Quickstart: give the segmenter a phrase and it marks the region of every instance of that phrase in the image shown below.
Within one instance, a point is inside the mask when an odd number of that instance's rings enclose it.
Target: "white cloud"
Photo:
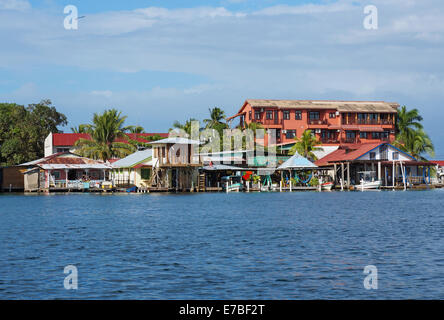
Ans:
[[[23,10],[30,9],[31,7],[30,3],[28,1],[24,0],[0,0],[0,10]]]
[[[227,114],[234,113],[246,98],[386,99],[413,106],[420,105],[425,116],[434,119],[434,107],[440,105],[444,95],[444,65],[442,59],[444,48],[444,3],[440,0],[406,1],[402,0],[373,0],[379,11],[379,29],[370,31],[363,29],[364,7],[369,1],[342,0],[315,5],[276,6],[253,12],[243,13],[220,8],[191,8],[181,9],[149,8],[127,11],[92,14],[79,21],[79,31],[67,31],[63,29],[63,19],[38,10],[23,12],[0,12],[0,36],[8,45],[0,50],[0,67],[21,69],[39,66],[60,66],[82,70],[131,72],[150,71],[182,72],[203,77],[202,83],[173,88],[167,81],[152,88],[127,91],[117,88],[101,91],[69,92],[42,92],[41,96],[54,97],[63,105],[73,108],[82,104],[89,110],[99,111],[110,105],[119,107],[135,119],[144,119],[144,114],[149,113],[146,122],[161,127],[168,127],[172,120],[181,120],[206,114],[208,107],[216,105],[226,108]],[[8,97],[19,97],[19,92]]]
[[[102,91],[92,91],[91,94],[97,96],[101,96],[107,98],[111,98],[113,94],[113,92],[109,90],[106,90]]]

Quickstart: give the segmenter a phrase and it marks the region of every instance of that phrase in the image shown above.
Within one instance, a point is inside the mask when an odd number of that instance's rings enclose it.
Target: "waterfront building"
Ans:
[[[152,166],[153,170],[149,188],[150,191],[193,191],[199,188],[199,179],[198,168],[203,166],[201,159],[198,152],[199,141],[187,139],[182,137],[172,137],[162,140],[152,142],[153,150]]]
[[[238,117],[240,128],[246,128],[252,123],[258,123],[266,129],[276,129],[275,145],[282,146],[295,143],[294,138],[300,138],[304,131],[311,130],[323,145],[334,145],[385,142],[392,143],[395,139],[395,125],[397,110],[400,104],[380,101],[358,101],[306,100],[268,100],[248,99],[235,115],[227,119],[230,123]],[[270,145],[267,134],[264,139],[255,141],[266,145]]]
[[[83,133],[50,133],[45,140],[44,145],[44,156],[46,157],[56,153],[65,152],[75,152],[76,149],[75,144],[80,138],[87,139],[91,139],[89,134]],[[163,138],[168,137],[168,133],[128,133],[127,136],[130,140],[134,140],[143,143],[149,143],[149,140],[144,139],[144,137],[150,137],[158,135]],[[127,139],[120,138],[115,141],[118,142],[127,142]]]
[[[381,187],[394,187],[411,186],[431,183],[431,168],[435,164],[425,161],[419,161],[411,155],[403,151],[388,143],[382,143],[370,143],[342,145],[337,150],[318,160],[314,163],[319,167],[324,169],[330,169],[330,173],[336,184],[342,182],[342,186],[348,188],[353,185],[359,185],[362,177],[362,173],[374,173],[374,179],[381,182]]]
[[[111,173],[111,179],[114,186],[127,188],[135,186],[140,189],[145,189],[149,187],[152,170],[152,156],[153,152],[151,148],[146,150],[138,151],[124,158],[112,163],[113,169]]]
[[[108,180],[108,172],[112,169],[111,165],[98,160],[94,160],[77,155],[70,152],[63,152],[19,165],[19,166],[27,170],[24,173],[24,190],[29,192],[36,191],[52,191],[97,190],[102,190],[106,184],[106,188],[110,187],[111,183],[103,184]]]

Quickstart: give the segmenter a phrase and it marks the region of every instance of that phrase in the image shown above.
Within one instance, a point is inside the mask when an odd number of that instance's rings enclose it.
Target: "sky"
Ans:
[[[125,0],[0,0],[0,101],[27,104],[50,98],[59,111],[67,115],[70,124],[61,130],[70,133],[70,127],[90,121],[94,112],[101,112],[108,108],[117,108],[128,117],[128,124],[143,126],[147,132],[167,132],[175,120],[182,122],[190,118],[205,119],[208,115],[208,109],[216,106],[224,109],[227,115],[234,115],[246,99],[320,99],[343,100],[384,100],[419,109],[424,118],[424,124],[435,145],[437,159],[444,159],[443,111],[444,83],[444,2],[440,0],[367,0],[307,1],[251,0]],[[65,30],[65,5],[75,5],[81,17],[77,30]],[[366,5],[374,5],[378,10],[378,29],[368,30],[363,27]]]

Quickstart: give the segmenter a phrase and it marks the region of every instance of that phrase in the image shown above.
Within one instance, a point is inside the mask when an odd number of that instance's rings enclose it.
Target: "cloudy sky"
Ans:
[[[337,99],[394,101],[412,108],[419,108],[424,117],[426,128],[432,137],[437,149],[437,158],[444,158],[444,135],[442,131],[444,116],[444,6],[443,0],[340,0],[336,1],[276,0],[120,0],[0,0],[0,100],[26,104],[49,98],[59,110],[67,115],[70,122],[68,127],[89,121],[93,113],[112,107],[122,110],[129,118],[128,123],[143,125],[147,131],[166,132],[174,120],[183,121],[190,117],[204,119],[210,107],[218,106],[233,115],[247,98],[292,99]],[[70,4],[77,6],[80,17],[78,30],[65,30],[63,8]],[[378,30],[367,30],[363,27],[364,7],[371,4],[378,8]]]

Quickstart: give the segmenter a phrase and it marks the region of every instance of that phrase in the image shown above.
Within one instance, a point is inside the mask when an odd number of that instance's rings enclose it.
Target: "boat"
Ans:
[[[321,188],[322,190],[331,191],[334,185],[334,183],[332,182],[326,182],[321,184]]]
[[[223,177],[222,178],[222,187],[224,191],[229,192],[239,192],[243,190],[243,185],[241,179],[243,177],[239,176],[225,176]]]
[[[333,189],[334,185],[334,183],[332,177],[329,175],[323,175],[319,177],[320,184],[321,190],[330,191]]]
[[[375,189],[379,189],[382,185],[382,181],[376,179],[376,172],[374,171],[363,171],[358,173],[360,176],[360,184],[354,186],[354,189],[357,190],[361,191]]]

